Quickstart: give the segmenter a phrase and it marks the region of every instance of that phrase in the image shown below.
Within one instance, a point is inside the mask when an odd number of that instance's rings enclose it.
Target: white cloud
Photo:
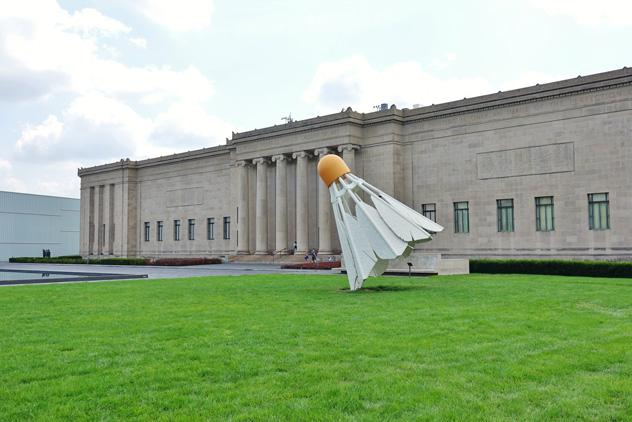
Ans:
[[[55,103],[49,101],[49,116],[41,121],[24,125],[19,136],[10,140],[15,145],[7,145],[8,137],[0,141],[5,153],[0,162],[0,188],[50,194],[77,195],[78,180],[75,168],[98,164],[126,157],[137,159],[219,144],[232,131],[232,126],[207,112],[204,105],[214,94],[213,83],[194,66],[175,69],[168,66],[130,66],[121,61],[117,42],[132,43],[144,49],[148,41],[141,37],[131,37],[132,30],[129,26],[94,9],[83,9],[70,14],[52,0],[26,1],[6,3],[0,10],[0,100],[13,102],[58,98],[57,94],[63,93],[67,105],[54,109]]]
[[[131,43],[132,43],[137,46],[144,49],[147,47],[147,41],[145,38],[139,37],[134,37],[129,39]]]
[[[60,137],[63,130],[63,125],[55,115],[50,115],[43,122],[35,126],[28,126],[23,130],[21,135],[16,144],[16,148],[19,152],[23,152],[29,155],[33,153],[39,154],[55,146]]]
[[[94,94],[76,98],[62,114],[62,120],[52,114],[40,124],[24,128],[15,148],[16,157],[24,160],[35,161],[71,161],[84,160],[90,162],[116,159],[125,156],[135,156],[147,141],[152,126],[151,121],[140,116],[130,107],[121,101],[98,94]]]
[[[618,27],[625,27],[632,26],[632,3],[628,0],[602,0],[597,2],[593,0],[529,0],[532,5],[545,11],[547,14],[555,16],[566,16],[570,17],[580,24],[595,27],[601,26]]]
[[[197,104],[181,102],[174,104],[165,112],[158,115],[155,120],[151,139],[154,144],[178,149],[196,147],[204,147],[221,144],[235,127],[222,120],[207,113],[205,109]]]
[[[160,113],[154,118],[143,117],[122,101],[99,94],[93,94],[76,98],[67,109],[63,111],[61,121],[57,116],[51,115],[40,124],[24,128],[15,148],[15,158],[32,162],[80,162],[85,166],[118,160],[123,157],[138,158],[145,158],[220,144],[231,131],[233,126],[210,114],[196,103],[174,103],[165,111]]]
[[[21,192],[25,191],[25,184],[21,180],[14,176],[13,172],[13,168],[10,162],[6,160],[0,159],[0,191],[6,191]]]
[[[92,34],[104,36],[112,36],[121,33],[129,33],[131,28],[119,21],[110,17],[104,15],[95,9],[90,8],[86,8],[75,12],[71,15],[67,15],[66,19],[60,22],[62,28],[65,28],[86,34]]]
[[[140,4],[141,11],[151,20],[173,31],[184,31],[201,30],[209,27],[213,11],[213,4],[212,0],[181,0],[177,1],[169,0],[143,0]]]
[[[426,69],[416,62],[403,62],[395,63],[382,69],[375,68],[362,56],[355,56],[335,62],[326,62],[319,65],[311,82],[303,95],[305,101],[314,106],[316,112],[320,114],[337,112],[350,105],[355,111],[366,112],[374,111],[374,107],[382,103],[394,104],[399,108],[412,107],[415,103],[424,106],[494,93],[500,90],[512,90],[564,79],[564,77],[536,71],[526,71],[509,80],[492,83],[483,78],[471,77],[442,77],[437,74],[438,69],[444,69],[457,59],[454,54],[447,54],[438,59],[432,60]]]
[[[356,55],[339,61],[322,63],[317,69],[314,77],[304,94],[304,100],[313,105],[318,113],[336,112],[348,106],[358,111],[365,112],[373,111],[373,106],[383,103],[394,103],[400,108],[421,104],[427,105],[484,94],[491,92],[490,84],[483,78],[442,78],[423,69],[421,65],[415,62],[399,62],[382,69],[375,69],[364,57]]]

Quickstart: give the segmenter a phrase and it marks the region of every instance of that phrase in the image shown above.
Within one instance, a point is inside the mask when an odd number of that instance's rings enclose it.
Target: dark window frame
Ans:
[[[508,233],[515,232],[515,219],[514,202],[513,198],[506,198],[502,199],[497,199],[497,230],[499,233],[504,232]]]
[[[195,219],[188,219],[188,223],[187,230],[188,240],[195,240]]]
[[[207,240],[215,240],[214,233],[215,217],[208,217],[207,220]]]
[[[435,222],[437,221],[436,218],[436,203],[425,203],[427,204],[422,204],[422,215],[431,220]]]
[[[554,196],[542,196],[540,197],[535,197],[535,205],[536,227],[536,231],[543,232],[555,231],[555,219]],[[548,226],[548,220],[547,216],[550,214],[551,227]],[[545,220],[543,223],[541,216],[543,212],[545,216]],[[550,203],[543,202],[546,200],[550,200]]]
[[[145,242],[149,242],[150,240],[150,232],[151,228],[150,226],[150,222],[144,222],[144,240]]]
[[[606,230],[610,229],[609,192],[602,192],[598,193],[592,193],[588,194],[588,210],[589,230]],[[599,223],[599,227],[595,227],[595,211],[598,211],[600,217],[601,217],[601,213],[605,211],[606,222],[606,226],[604,227],[601,226],[601,218],[596,218]],[[597,195],[605,195],[605,199],[601,200],[596,200],[593,198]],[[600,206],[605,204],[605,207]]]
[[[470,232],[469,213],[469,201],[459,201],[453,203],[454,209],[454,233],[462,233],[466,234]],[[465,207],[461,206],[465,203]]]
[[[180,241],[181,235],[180,231],[181,227],[181,222],[179,219],[175,219],[177,220],[174,220],[174,229],[173,233],[174,237],[174,241]]]
[[[157,221],[156,230],[157,230],[156,235],[157,241],[163,241],[164,230],[163,221],[159,220],[161,221]]]
[[[226,240],[230,239],[230,216],[227,216],[223,217],[223,239]]]

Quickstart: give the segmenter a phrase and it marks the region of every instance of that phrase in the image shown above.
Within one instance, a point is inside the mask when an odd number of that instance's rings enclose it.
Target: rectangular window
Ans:
[[[455,233],[469,233],[469,211],[468,202],[454,202],[454,229]]]
[[[427,218],[431,220],[436,222],[436,204],[434,203],[430,203],[426,204],[422,204],[422,214]]]
[[[188,219],[188,240],[194,240],[195,236],[195,219]]]
[[[157,221],[157,241],[163,241],[163,221]]]
[[[214,227],[215,221],[214,223],[214,218],[207,218],[207,240],[214,240]]]
[[[180,220],[174,220],[174,239],[175,241],[179,241],[180,239]]]
[[[536,231],[554,231],[554,204],[552,196],[548,196],[544,197],[535,197],[536,222]]]
[[[513,199],[498,199],[497,202],[497,226],[498,232],[514,232],[514,208]]]
[[[610,228],[609,221],[609,200],[608,193],[595,193],[593,194],[588,194],[589,227],[590,230],[605,230]]]
[[[230,217],[224,217],[223,220],[223,238],[226,239],[230,239]]]
[[[144,225],[144,239],[146,242],[150,240],[150,224],[149,222],[145,222]]]

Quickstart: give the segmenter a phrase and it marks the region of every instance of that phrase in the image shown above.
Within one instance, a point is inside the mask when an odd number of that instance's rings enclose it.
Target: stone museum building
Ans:
[[[83,255],[146,256],[228,256],[242,254],[290,253],[296,240],[299,254],[313,248],[326,255],[340,252],[327,189],[319,179],[315,168],[320,157],[331,152],[342,156],[354,173],[445,227],[431,242],[417,246],[420,251],[451,257],[543,257],[625,259],[632,257],[632,69],[624,69],[413,109],[390,108],[365,114],[348,109],[342,112],[235,134],[224,145],[139,161],[128,160],[81,169],[80,248]]]

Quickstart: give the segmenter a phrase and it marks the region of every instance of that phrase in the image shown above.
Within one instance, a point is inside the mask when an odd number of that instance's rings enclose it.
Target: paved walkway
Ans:
[[[332,273],[327,270],[291,270],[281,269],[278,264],[232,263],[209,265],[185,266],[172,267],[164,266],[140,266],[118,265],[98,265],[48,264],[34,264],[12,263],[0,260],[0,269],[13,270],[29,270],[100,273],[134,274],[138,275],[147,274],[148,278],[178,278],[202,276],[227,275],[278,274],[319,274],[324,275]]]

